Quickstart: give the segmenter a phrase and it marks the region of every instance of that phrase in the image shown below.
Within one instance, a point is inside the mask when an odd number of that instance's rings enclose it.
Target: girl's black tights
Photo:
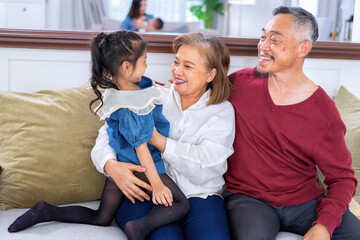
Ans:
[[[173,202],[171,207],[167,207],[163,205],[155,205],[146,216],[140,219],[132,221],[127,222],[125,226],[125,232],[129,239],[146,239],[146,236],[150,234],[154,230],[161,226],[163,226],[181,219],[183,217],[187,214],[190,209],[190,205],[186,197],[179,188],[167,174],[160,174],[160,177],[163,183],[170,189],[173,196]],[[149,183],[144,173],[140,173],[134,172],[137,177],[148,183]],[[145,191],[151,196],[151,192]],[[129,235],[133,236],[133,238],[129,238]]]
[[[17,232],[25,229],[39,223],[54,221],[74,223],[81,223],[102,226],[108,226],[113,220],[115,214],[125,196],[120,190],[114,182],[107,179],[103,191],[99,207],[96,211],[87,207],[77,206],[69,206],[59,207],[48,203],[44,201],[39,201],[30,209],[14,221],[8,228],[8,232]],[[172,191],[174,201],[172,207],[166,207],[162,205],[157,205],[144,217],[140,219],[128,222],[125,227],[125,232],[129,239],[145,239],[148,234],[159,227],[176,221],[185,216],[189,209],[189,204],[185,196],[173,181],[165,174],[161,174],[160,177],[165,185]],[[136,176],[147,182],[146,174],[134,172]]]

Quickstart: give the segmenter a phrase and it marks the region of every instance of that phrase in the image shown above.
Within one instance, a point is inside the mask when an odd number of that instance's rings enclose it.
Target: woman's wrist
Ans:
[[[164,152],[166,147],[167,137],[166,137],[162,135],[154,128],[153,135],[151,139],[150,139],[148,143],[150,144],[159,150],[159,151]]]
[[[117,160],[113,158],[109,159],[105,164],[104,167],[104,171],[105,175],[111,176],[110,175],[110,174],[113,164],[117,162]]]
[[[156,137],[154,139],[155,145],[154,145],[159,151],[164,152],[166,147],[167,139],[168,138],[164,136],[157,132],[155,133]]]
[[[165,151],[167,142],[167,137],[161,135],[161,138],[159,139],[160,141],[160,146],[159,150],[163,153]]]

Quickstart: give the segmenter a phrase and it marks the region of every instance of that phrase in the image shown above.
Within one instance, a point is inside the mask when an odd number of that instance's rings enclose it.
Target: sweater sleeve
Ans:
[[[325,226],[332,236],[333,230],[340,225],[344,212],[349,206],[351,199],[355,193],[357,184],[357,180],[354,176],[354,172],[352,168],[352,160],[351,155],[346,145],[344,137],[346,130],[345,126],[339,116],[332,120],[320,138],[319,143],[313,158],[325,177],[325,184],[328,185],[326,197],[318,199],[317,214],[317,219],[314,223],[319,223]]]

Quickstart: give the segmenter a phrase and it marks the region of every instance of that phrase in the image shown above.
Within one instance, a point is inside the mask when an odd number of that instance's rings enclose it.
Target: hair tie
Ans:
[[[98,47],[101,47],[105,41],[107,36],[108,35],[104,33],[100,33],[98,37]]]

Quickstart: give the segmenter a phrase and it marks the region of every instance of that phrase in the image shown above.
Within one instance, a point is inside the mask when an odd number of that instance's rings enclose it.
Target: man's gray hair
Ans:
[[[273,16],[277,15],[278,14],[291,14],[294,18],[294,27],[297,32],[298,32],[297,38],[297,45],[301,42],[307,40],[311,41],[313,46],[318,38],[319,35],[318,24],[314,16],[309,12],[300,7],[291,7],[281,6],[279,7],[274,9],[273,12]]]

